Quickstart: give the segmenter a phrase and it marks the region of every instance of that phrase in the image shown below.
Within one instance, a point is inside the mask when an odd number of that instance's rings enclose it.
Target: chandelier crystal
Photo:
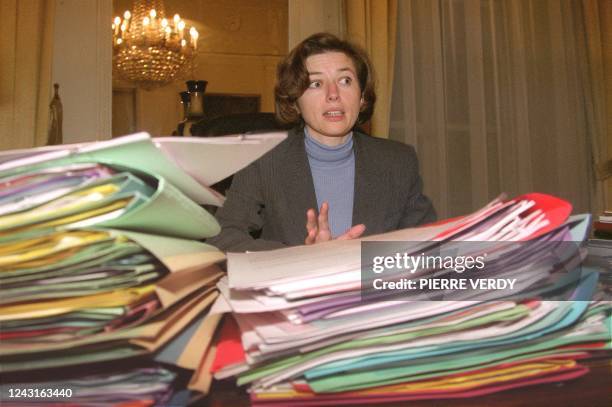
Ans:
[[[187,32],[185,23],[177,13],[170,19],[165,18],[165,7],[162,0],[135,0],[133,5],[132,12],[126,10],[122,18],[118,16],[114,18],[112,26],[113,32],[113,60],[114,72],[122,79],[135,83],[139,86],[148,89],[162,86],[178,79],[182,79],[193,67],[193,62],[197,51],[198,31],[192,26]]]

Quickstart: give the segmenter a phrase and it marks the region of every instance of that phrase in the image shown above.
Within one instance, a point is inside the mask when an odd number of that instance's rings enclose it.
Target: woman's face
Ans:
[[[345,141],[345,137],[352,129],[358,117],[363,101],[355,67],[352,59],[342,52],[329,52],[310,56],[306,60],[306,68],[309,75],[309,86],[297,101],[297,106],[311,136],[321,143],[328,145],[339,145]]]

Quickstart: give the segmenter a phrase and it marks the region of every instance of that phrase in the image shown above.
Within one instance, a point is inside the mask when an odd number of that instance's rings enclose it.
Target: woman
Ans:
[[[373,72],[366,54],[357,47],[330,34],[320,33],[311,36],[295,47],[278,67],[275,92],[277,118],[284,123],[296,124],[285,141],[235,176],[224,206],[216,212],[223,231],[208,242],[223,250],[232,251],[262,250],[302,244],[312,244],[333,239],[349,239],[414,226],[435,220],[435,212],[430,201],[423,194],[416,155],[412,146],[368,136],[354,129],[356,125],[365,123],[372,116],[375,100]]]

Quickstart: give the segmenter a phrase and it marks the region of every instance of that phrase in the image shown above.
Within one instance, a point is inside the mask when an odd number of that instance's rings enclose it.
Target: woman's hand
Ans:
[[[332,236],[329,227],[328,219],[329,205],[327,202],[323,202],[318,217],[317,217],[314,209],[309,209],[306,214],[307,220],[306,225],[307,235],[305,239],[305,244],[309,245],[326,241],[332,240]],[[359,224],[352,227],[343,234],[335,238],[335,240],[348,240],[358,238],[365,232],[365,225]]]

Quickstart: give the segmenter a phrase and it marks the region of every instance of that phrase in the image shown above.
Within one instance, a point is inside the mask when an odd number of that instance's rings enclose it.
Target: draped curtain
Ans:
[[[51,98],[51,77],[55,0],[1,0],[0,5],[0,35],[2,39],[0,46],[0,150],[31,147],[46,144],[49,116],[49,105]]]
[[[345,38],[359,45],[368,52],[375,70],[377,81],[376,91],[377,95],[376,109],[371,120],[370,129],[372,134],[379,137],[388,138],[389,114],[391,99],[391,87],[393,80],[398,0],[345,0]]]
[[[612,134],[612,5],[609,1],[601,0],[582,0],[582,9],[584,17],[584,27],[586,38],[586,48],[582,73],[584,79],[588,132],[592,166],[594,170],[591,195],[595,207],[594,213],[599,213],[601,209],[612,208],[612,206],[604,207],[604,203],[612,205],[612,146],[610,142]]]
[[[594,153],[590,139],[587,112],[593,101],[591,89],[602,85],[592,82],[585,51],[586,46],[584,18],[580,3],[561,0],[404,0],[398,4],[397,51],[390,114],[390,138],[415,145],[418,151],[426,193],[432,198],[441,218],[467,213],[481,206],[502,192],[513,196],[534,191],[554,194],[572,202],[576,212],[599,210],[602,205],[602,195],[595,193],[595,176],[591,158]]]

